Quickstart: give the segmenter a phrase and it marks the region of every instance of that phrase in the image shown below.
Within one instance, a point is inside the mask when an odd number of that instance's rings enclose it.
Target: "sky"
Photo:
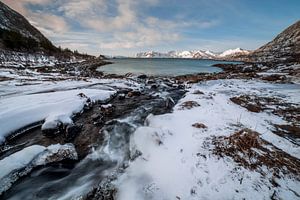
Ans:
[[[173,50],[179,51],[186,50],[210,50],[216,52],[239,47],[244,49],[253,50],[271,40],[288,26],[300,19],[300,0],[0,0],[22,14],[57,46],[67,47],[73,50],[77,49],[79,52],[92,54],[117,55],[132,56],[139,52],[155,50],[154,51],[166,52]]]

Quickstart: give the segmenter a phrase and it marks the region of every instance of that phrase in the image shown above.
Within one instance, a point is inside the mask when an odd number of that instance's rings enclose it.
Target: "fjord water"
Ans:
[[[217,67],[213,67],[214,64],[221,63],[232,63],[232,62],[209,60],[184,59],[164,58],[121,58],[119,59],[112,59],[113,64],[102,66],[96,70],[101,71],[107,74],[113,74],[124,75],[128,73],[137,74],[157,75],[168,76],[172,76],[188,74],[201,73],[210,73],[219,72],[223,70]]]

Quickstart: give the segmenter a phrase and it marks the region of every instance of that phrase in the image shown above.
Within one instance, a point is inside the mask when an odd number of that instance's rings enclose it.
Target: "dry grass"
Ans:
[[[228,156],[233,158],[233,160],[243,166],[252,170],[256,170],[263,174],[266,172],[261,167],[267,167],[268,171],[272,172],[274,176],[279,177],[281,173],[286,174],[293,174],[300,179],[300,162],[297,158],[293,157],[281,150],[276,147],[270,143],[260,138],[258,133],[249,129],[243,129],[227,137],[223,136],[213,138],[213,143],[215,146],[213,153],[218,156],[223,157]]]
[[[203,129],[207,128],[207,126],[205,124],[201,123],[196,123],[192,125],[192,126],[196,128]]]
[[[195,107],[199,107],[200,106],[197,102],[193,101],[187,101],[185,102],[180,105],[181,109],[191,109]]]

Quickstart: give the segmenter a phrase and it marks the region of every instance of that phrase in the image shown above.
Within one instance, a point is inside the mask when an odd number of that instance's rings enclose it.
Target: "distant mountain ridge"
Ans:
[[[235,48],[237,49],[230,49],[225,51],[221,53],[217,53],[210,51],[199,50],[189,51],[178,51],[180,52],[174,51],[170,51],[166,53],[157,52],[153,51],[147,52],[143,52],[136,54],[136,58],[180,58],[201,59],[215,59],[220,60],[218,59],[226,60],[236,58],[238,59],[238,56],[245,56],[251,53],[251,51],[246,50],[239,48]]]

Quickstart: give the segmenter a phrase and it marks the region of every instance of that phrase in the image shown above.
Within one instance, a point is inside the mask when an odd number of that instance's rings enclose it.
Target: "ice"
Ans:
[[[111,97],[111,95],[115,94],[115,91],[92,89],[76,89],[74,90],[62,91],[28,95],[24,95],[2,99],[0,101],[0,141],[4,141],[5,137],[14,131],[19,129],[27,125],[40,121],[45,120],[43,127],[44,129],[54,127],[58,122],[65,123],[72,123],[71,117],[76,113],[80,112],[83,108],[88,98],[92,101],[103,101]],[[79,94],[82,93],[87,97],[80,97]]]

